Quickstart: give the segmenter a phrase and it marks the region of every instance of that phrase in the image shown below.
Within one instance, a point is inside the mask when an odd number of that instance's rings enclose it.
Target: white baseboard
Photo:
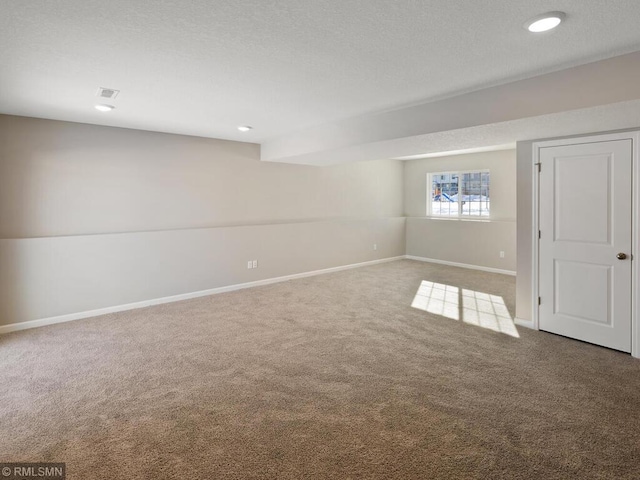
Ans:
[[[404,259],[405,255],[393,257],[347,265],[271,278],[267,279],[220,287],[194,292],[159,298],[121,305],[45,318],[0,326],[0,335],[16,331],[77,320],[113,313],[141,308],[222,293],[253,287],[267,285],[302,278],[372,265]]]
[[[514,321],[515,325],[520,326],[531,329],[536,330],[536,329],[532,320],[526,320],[518,318],[515,318]]]
[[[517,275],[515,271],[499,269],[496,268],[474,265],[454,262],[436,259],[421,257],[410,255],[405,255],[406,260],[407,259],[425,262],[445,265],[470,269],[483,271],[514,276]]]

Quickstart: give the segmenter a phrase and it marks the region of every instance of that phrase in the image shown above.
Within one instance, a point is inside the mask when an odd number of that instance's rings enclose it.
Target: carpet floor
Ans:
[[[8,334],[0,337],[0,461],[66,461],[68,479],[543,479],[640,479],[640,362],[629,355],[549,334],[513,327],[515,281],[513,277],[405,260]]]

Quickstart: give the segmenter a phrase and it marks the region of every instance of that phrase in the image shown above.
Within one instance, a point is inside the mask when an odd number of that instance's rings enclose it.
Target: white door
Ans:
[[[540,238],[539,245],[539,329],[627,352],[631,352],[631,299],[632,191],[632,140],[619,140],[540,148],[539,211]]]

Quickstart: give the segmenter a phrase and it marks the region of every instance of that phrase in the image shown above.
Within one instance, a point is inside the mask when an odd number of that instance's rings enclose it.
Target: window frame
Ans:
[[[489,195],[489,203],[488,215],[476,214],[463,214],[462,209],[463,205],[462,201],[458,201],[458,213],[455,215],[443,215],[433,214],[432,207],[433,180],[434,176],[449,175],[457,175],[458,179],[458,195],[460,195],[460,183],[462,175],[467,174],[479,174],[481,175],[485,173],[489,174],[489,180],[488,185],[489,191],[491,184],[491,174],[490,169],[469,169],[467,170],[453,170],[428,172],[426,180],[427,187],[426,198],[426,216],[430,218],[441,219],[486,220],[491,220],[491,196]]]

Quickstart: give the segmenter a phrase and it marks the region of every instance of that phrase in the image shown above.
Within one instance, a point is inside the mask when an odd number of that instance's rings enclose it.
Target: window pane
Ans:
[[[490,216],[490,173],[482,171],[455,173],[449,172],[431,174],[430,199],[431,206],[430,211],[432,216],[456,217],[460,215],[468,217],[475,216]]]
[[[431,203],[431,214],[435,216],[458,216],[458,203],[457,199],[458,187],[458,175],[450,173],[432,174]]]
[[[481,194],[483,197],[483,202],[481,205],[481,215],[485,216],[489,216],[490,212],[490,176],[489,172],[482,172],[482,189]]]
[[[461,182],[460,186],[461,190],[462,212],[462,216],[489,216],[489,172],[469,172],[461,175]]]

